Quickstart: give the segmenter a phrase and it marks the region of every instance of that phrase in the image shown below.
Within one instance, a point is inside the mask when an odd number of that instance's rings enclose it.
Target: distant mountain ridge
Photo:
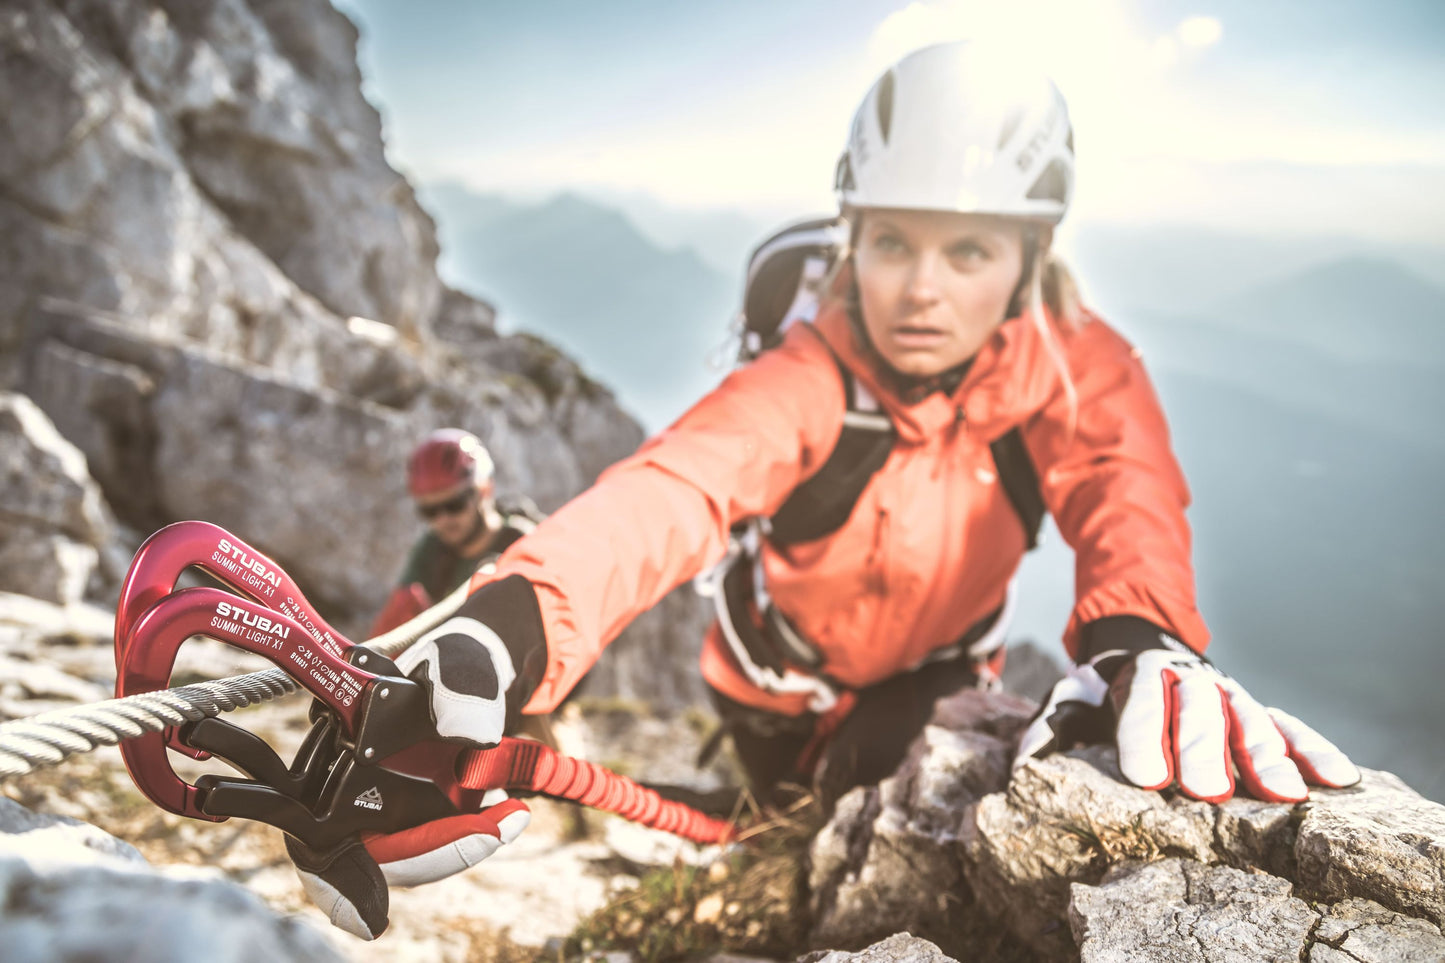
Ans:
[[[740,283],[709,266],[690,248],[663,249],[653,242],[623,213],[570,192],[536,203],[518,203],[499,196],[476,194],[456,185],[434,185],[422,191],[422,201],[437,217],[444,254],[439,264],[444,276],[463,289],[479,292],[498,307],[500,323],[536,331],[581,358],[589,371],[616,389],[623,404],[656,431],[682,412],[721,376],[708,362],[726,338]]]
[[[1445,368],[1445,292],[1393,261],[1375,257],[1349,257],[1318,265],[1227,299],[1209,309],[1208,313],[1224,322],[1314,347],[1343,360],[1392,363],[1410,367]]]
[[[1138,308],[1193,314],[1226,302],[1235,297],[1334,262],[1362,259],[1388,260],[1438,288],[1445,289],[1445,244],[1385,244],[1349,237],[1325,237],[1229,233],[1188,225],[1168,224],[1137,226],[1086,224],[1079,227],[1067,245],[1066,256],[1081,278],[1086,299],[1112,316]]]

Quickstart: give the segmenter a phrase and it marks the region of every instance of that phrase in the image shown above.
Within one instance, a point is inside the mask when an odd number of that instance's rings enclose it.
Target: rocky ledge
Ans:
[[[1367,770],[1361,784],[1348,790],[1316,790],[1304,805],[1272,804],[1241,798],[1214,805],[1125,785],[1112,750],[1100,746],[1030,763],[1009,777],[1011,750],[1033,704],[1010,697],[966,692],[944,703],[900,770],[878,787],[856,790],[841,801],[836,816],[813,843],[811,878],[815,943],[855,947],[902,929],[931,939],[961,959],[1180,961],[1445,960],[1445,808],[1420,796],[1390,773]]]

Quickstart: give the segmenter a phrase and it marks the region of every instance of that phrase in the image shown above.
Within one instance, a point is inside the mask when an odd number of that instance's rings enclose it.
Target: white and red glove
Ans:
[[[507,698],[521,703],[535,686],[546,658],[540,616],[530,585],[515,577],[490,585],[475,593],[455,616],[423,636],[394,661],[401,671],[428,689],[435,732],[418,736],[458,740],[478,748],[496,747],[508,725]],[[498,789],[483,795],[481,811],[448,817],[392,834],[368,835],[359,843],[325,861],[289,836],[286,843],[308,897],[339,927],[363,939],[376,939],[388,926],[388,885],[414,886],[439,880],[474,866],[520,835],[531,818],[527,805]],[[474,616],[481,614],[507,634],[511,649],[497,632]]]
[[[1308,798],[1307,784],[1335,788],[1353,785],[1361,779],[1359,771],[1338,748],[1292,715],[1260,705],[1240,684],[1215,668],[1209,661],[1142,619],[1116,616],[1090,625],[1085,650],[1099,653],[1070,671],[1057,685],[1025,731],[1013,766],[1070,746],[1116,740],[1124,778],[1145,789],[1158,790],[1176,782],[1184,795],[1216,803],[1232,797],[1236,787],[1235,772],[1247,794],[1266,801],[1297,802]],[[1098,651],[1111,642],[1121,647]]]

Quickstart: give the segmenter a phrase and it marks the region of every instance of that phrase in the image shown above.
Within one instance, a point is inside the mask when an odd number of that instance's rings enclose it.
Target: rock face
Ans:
[[[1347,899],[1318,912],[1294,894],[1292,884],[1281,878],[1175,859],[1146,864],[1125,864],[1109,872],[1098,887],[1075,884],[1068,914],[1083,963],[1132,960],[1173,960],[1203,963],[1259,963],[1263,961],[1329,963],[1352,961],[1424,961],[1445,959],[1445,939],[1434,924],[1392,912],[1369,900]]]
[[[958,963],[953,958],[945,955],[934,944],[901,932],[878,942],[858,952],[829,951],[809,954],[799,958],[798,963]]]
[[[151,868],[134,848],[90,826],[70,820],[36,814],[0,796],[0,938],[6,960],[15,963],[60,963],[64,961],[124,960],[183,961],[199,958],[218,960],[341,961],[341,957],[306,923],[279,916],[247,889],[208,871]]]
[[[1391,774],[1379,773],[1370,782],[1371,791],[1334,795],[1326,805],[1310,806],[1299,826],[1296,853],[1301,884],[1329,899],[1360,897],[1377,901],[1391,909],[1445,926],[1445,808],[1424,799]]]
[[[1099,887],[1075,885],[1069,913],[1083,961],[1151,959],[1229,963],[1293,963],[1299,959],[1318,917],[1305,902],[1293,896],[1291,884],[1281,878],[1178,859],[1170,859],[1112,872]]]
[[[401,466],[424,432],[447,424],[474,430],[494,452],[499,490],[527,494],[545,509],[555,508],[641,442],[641,431],[577,365],[535,337],[497,335],[491,307],[446,287],[437,276],[435,228],[406,181],[384,161],[380,117],[361,95],[354,26],[325,0],[229,0],[201,5],[133,0],[17,0],[0,12],[0,97],[10,106],[0,126],[0,386],[28,394],[82,453],[119,519],[143,534],[181,518],[204,518],[231,529],[277,559],[341,628],[358,634],[376,610],[418,530],[405,496]],[[632,627],[601,665],[593,691],[646,695],[667,709],[695,702],[702,692],[694,668],[704,609],[684,591]],[[29,535],[0,547],[14,569],[52,569],[69,586],[88,562],[62,543]]]
[[[112,525],[98,489],[87,471],[84,454],[60,435],[46,415],[24,396],[0,391],[0,591],[16,592],[64,605],[80,600]]]
[[[814,840],[811,851],[810,886],[814,927],[810,940],[817,945],[850,946],[906,929],[925,938],[947,940],[978,914],[977,900],[964,876],[958,849],[967,817],[981,798],[1006,782],[1013,745],[1035,707],[1022,700],[1001,696],[989,702],[974,697],[945,700],[897,773],[875,788],[859,787],[841,798],[834,816]]]
[[[1030,707],[1011,697],[965,692],[944,701],[898,773],[877,787],[853,790],[814,841],[811,877],[815,944],[859,947],[901,928],[927,938],[958,958],[1085,961],[1445,959],[1440,933],[1445,808],[1424,799],[1389,774],[1366,770],[1363,783],[1349,790],[1313,790],[1310,802],[1294,806],[1237,798],[1218,806],[1134,788],[1121,780],[1112,749],[1096,747],[1036,761],[1009,775],[1009,756]]]

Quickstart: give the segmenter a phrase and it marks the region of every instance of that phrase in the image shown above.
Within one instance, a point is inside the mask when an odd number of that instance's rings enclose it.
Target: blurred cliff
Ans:
[[[202,518],[232,529],[278,560],[343,628],[359,629],[373,613],[417,531],[401,483],[405,454],[424,431],[447,424],[473,429],[496,455],[499,489],[529,494],[545,509],[555,508],[642,441],[642,429],[576,363],[534,336],[497,334],[492,306],[450,289],[438,279],[436,230],[407,181],[385,161],[380,117],[362,95],[354,25],[323,0],[203,3],[36,2],[8,3],[0,16],[0,351],[0,389],[26,395],[81,455],[103,498],[50,518],[9,503],[0,510],[0,585],[65,601],[86,586],[97,599],[111,589],[139,538],[173,519]],[[630,629],[595,673],[592,691],[642,697],[676,708],[697,698],[692,659],[700,629],[695,601],[681,592]],[[38,588],[33,573],[42,555],[66,587]]]

